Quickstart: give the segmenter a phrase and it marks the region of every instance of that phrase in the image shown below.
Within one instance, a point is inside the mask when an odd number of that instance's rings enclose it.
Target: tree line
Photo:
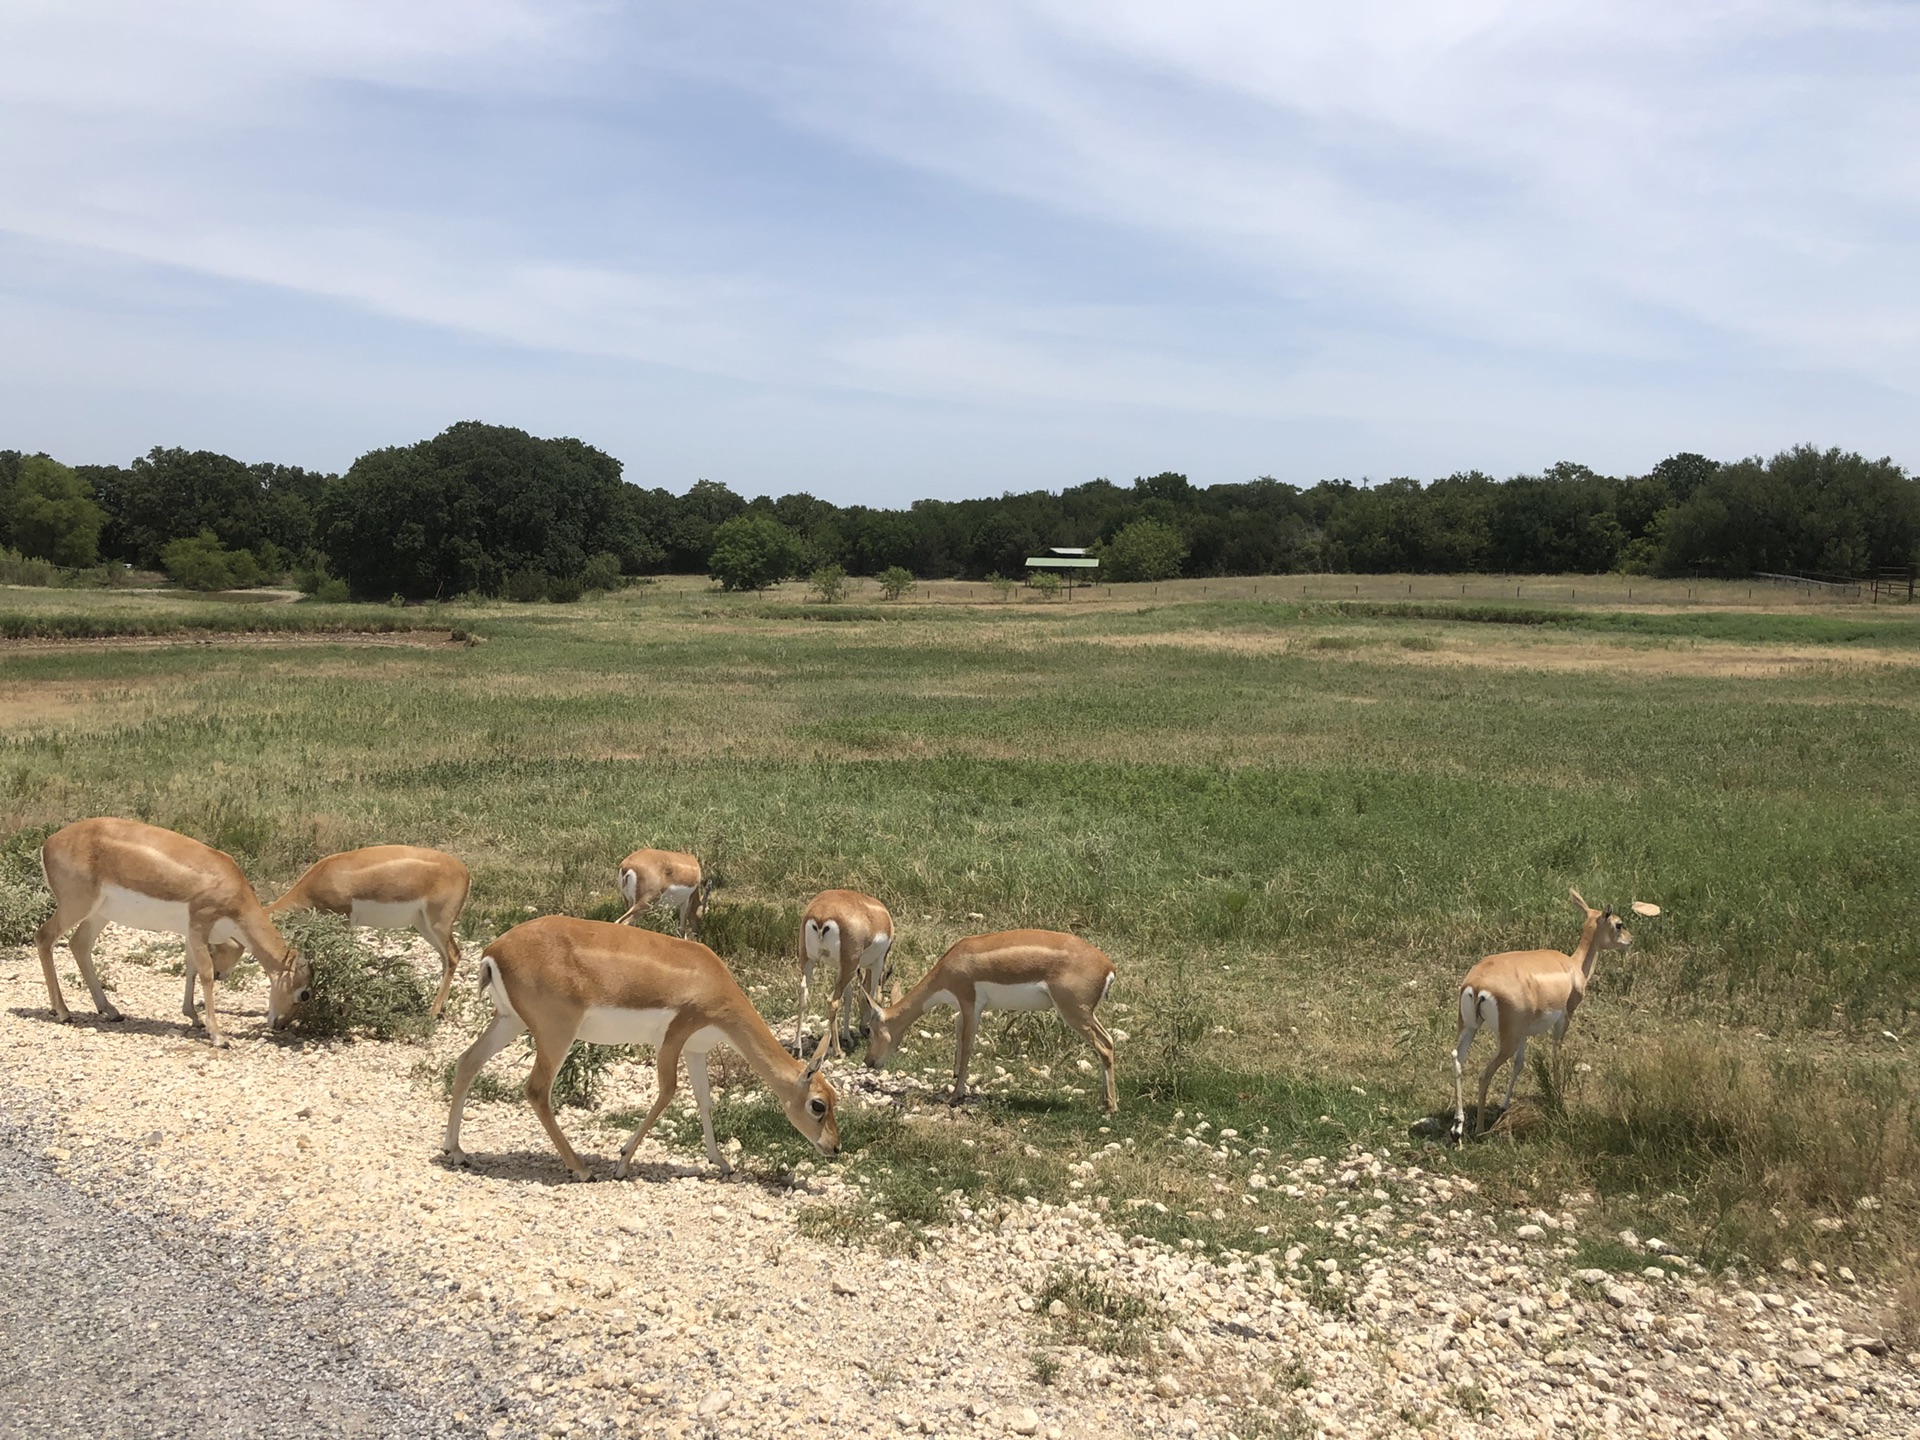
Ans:
[[[167,571],[182,583],[215,589],[289,575],[308,592],[386,599],[485,595],[564,599],[638,575],[696,572],[748,589],[814,571],[975,579],[1023,575],[1025,558],[1051,545],[1088,546],[1103,558],[1102,578],[1126,580],[1311,572],[1637,573],[1737,577],[1763,571],[1861,577],[1920,561],[1920,481],[1891,460],[1808,446],[1728,463],[1681,452],[1639,476],[1607,476],[1572,462],[1502,480],[1474,470],[1423,484],[1407,478],[1358,485],[1339,479],[1301,488],[1268,478],[1201,488],[1176,473],[960,501],[923,499],[898,509],[837,505],[804,493],[749,499],[706,479],[681,494],[625,483],[620,461],[576,439],[541,439],[511,428],[466,421],[417,444],[368,451],[339,476],[201,451],[157,448],[125,465],[66,465],[48,456],[0,450],[0,547],[71,570],[106,564]]]

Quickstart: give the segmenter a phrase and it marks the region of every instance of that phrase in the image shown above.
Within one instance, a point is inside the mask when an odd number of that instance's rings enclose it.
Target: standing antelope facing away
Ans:
[[[373,928],[412,928],[428,941],[442,960],[443,974],[429,1013],[437,1019],[445,1004],[461,955],[454,928],[468,897],[471,880],[467,867],[454,856],[432,849],[401,845],[383,845],[330,855],[309,867],[291,887],[267,907],[270,916],[304,908],[345,916],[352,925]]]
[[[619,866],[619,887],[630,908],[614,923],[631,924],[636,913],[661,901],[678,912],[681,936],[697,938],[714,882],[704,876],[698,859],[690,854],[645,848],[629,855]]]
[[[852,1032],[857,1034],[872,1008],[868,996],[880,993],[894,926],[886,907],[871,896],[848,890],[823,891],[808,904],[801,923],[801,984],[794,1050],[797,1054],[803,1046],[803,1029],[809,1006],[810,981],[815,965],[825,957],[837,965],[828,1014],[829,1053],[841,1053],[840,1016],[850,985],[857,973],[863,978],[854,999],[859,1013],[851,1018]]]
[[[1075,935],[1041,930],[1014,930],[963,938],[946,951],[903,1001],[889,1008],[874,1007],[866,1064],[879,1067],[925,1010],[944,1005],[958,1010],[957,1045],[953,1102],[958,1104],[967,1094],[967,1069],[981,1013],[988,1010],[1037,1011],[1053,1008],[1094,1047],[1104,1072],[1104,1109],[1111,1114],[1117,1107],[1112,1036],[1094,1015],[1114,980],[1114,968],[1105,953]]]
[[[1501,1064],[1511,1059],[1512,1066],[1500,1114],[1508,1111],[1530,1037],[1550,1033],[1557,1049],[1584,995],[1598,957],[1603,951],[1625,951],[1633,945],[1633,937],[1613,911],[1592,909],[1575,889],[1568,894],[1586,919],[1583,931],[1572,955],[1548,950],[1505,952],[1485,957],[1466,974],[1459,995],[1459,1034],[1452,1061],[1456,1086],[1456,1137],[1466,1138],[1463,1080],[1464,1065],[1477,1032],[1484,1026],[1495,1026],[1499,1045],[1479,1081],[1476,1133],[1486,1129],[1486,1107],[1490,1084]],[[1658,916],[1660,907],[1636,900],[1630,908],[1644,916]]]
[[[788,1054],[718,957],[704,945],[642,929],[562,916],[547,916],[517,925],[484,949],[481,980],[496,1009],[493,1023],[458,1060],[443,1151],[458,1164],[466,1161],[459,1142],[464,1103],[475,1074],[502,1048],[530,1028],[537,1053],[524,1090],[567,1168],[577,1179],[591,1179],[552,1114],[551,1090],[559,1068],[575,1039],[598,1044],[646,1044],[656,1048],[657,1099],[621,1152],[615,1175],[624,1178],[637,1147],[676,1093],[678,1063],[684,1051],[709,1158],[725,1174],[732,1169],[715,1142],[706,1055],[718,1043],[732,1045],[781,1103],[793,1127],[828,1157],[839,1152],[834,1089],[822,1073],[824,1042],[806,1064]]]
[[[218,1048],[229,1045],[215,1013],[216,981],[246,949],[270,975],[269,1022],[274,1031],[283,1029],[310,993],[312,971],[278,932],[233,858],[183,834],[128,819],[94,818],[72,823],[46,839],[41,852],[43,871],[55,901],[55,912],[38,930],[36,939],[52,1009],[62,1023],[71,1020],[57,977],[52,948],[65,935],[100,1016],[110,1021],[123,1018],[105,996],[92,962],[91,950],[106,922],[184,936],[189,960],[183,1009],[190,1022],[199,1022],[192,998],[194,978],[201,982],[209,1041]]]

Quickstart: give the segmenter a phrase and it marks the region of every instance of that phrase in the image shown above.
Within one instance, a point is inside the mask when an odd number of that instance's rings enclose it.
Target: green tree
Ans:
[[[903,597],[914,585],[915,578],[911,571],[899,566],[894,566],[881,571],[876,579],[886,599],[896,601]]]
[[[211,530],[204,530],[196,536],[172,541],[163,548],[161,558],[167,573],[177,583],[194,590],[211,591],[231,589],[257,584],[262,577],[258,564],[250,551],[225,549]]]
[[[1063,587],[1063,582],[1059,574],[1052,571],[1041,570],[1033,573],[1030,578],[1031,585],[1039,594],[1044,601],[1058,596]]]
[[[367,453],[322,494],[316,528],[332,572],[348,580],[355,594],[379,598],[398,592],[414,599],[469,592],[498,593],[509,577],[523,571],[568,578],[580,576],[590,553],[626,543],[634,535],[633,516],[619,461],[575,439],[540,439],[517,429],[464,421],[426,442]]]
[[[47,560],[61,566],[89,566],[97,563],[99,538],[107,515],[95,501],[91,486],[71,468],[40,454],[21,458],[13,486],[12,538],[15,548],[28,557]]]
[[[1104,577],[1121,582],[1164,580],[1178,576],[1187,557],[1187,548],[1181,533],[1175,526],[1152,519],[1141,519],[1125,525],[1102,550]]]
[[[769,514],[741,514],[715,527],[707,571],[728,590],[761,590],[793,574],[800,563],[800,546],[794,534]]]

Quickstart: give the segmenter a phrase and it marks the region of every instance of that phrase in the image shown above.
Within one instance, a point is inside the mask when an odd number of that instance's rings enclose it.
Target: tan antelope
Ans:
[[[351,925],[380,929],[414,928],[434,949],[442,960],[442,977],[429,1013],[437,1018],[443,1009],[461,956],[455,926],[467,900],[471,879],[468,869],[458,858],[438,850],[404,845],[382,845],[334,854],[313,863],[288,890],[266,908],[271,916],[305,908],[346,917]]]
[[[684,1052],[709,1158],[724,1174],[732,1169],[715,1142],[707,1067],[708,1051],[723,1042],[736,1050],[781,1103],[794,1128],[829,1157],[839,1151],[834,1089],[822,1073],[824,1041],[807,1064],[788,1054],[718,957],[704,945],[642,929],[561,916],[547,916],[517,925],[483,950],[481,983],[493,1002],[496,1019],[458,1060],[443,1151],[456,1163],[465,1163],[460,1134],[464,1103],[475,1074],[519,1034],[531,1029],[537,1053],[524,1090],[571,1175],[583,1180],[591,1178],[559,1127],[551,1106],[552,1083],[573,1042],[655,1047],[658,1099],[621,1151],[615,1175],[624,1178],[637,1147],[676,1093],[679,1060]]]
[[[1550,1033],[1557,1049],[1584,995],[1598,957],[1603,951],[1625,951],[1633,945],[1633,937],[1613,911],[1590,908],[1577,890],[1569,890],[1570,898],[1586,919],[1582,934],[1572,955],[1546,949],[1488,955],[1471,968],[1462,983],[1458,1003],[1459,1032],[1453,1058],[1456,1093],[1456,1136],[1466,1138],[1463,1080],[1464,1065],[1479,1028],[1494,1026],[1499,1040],[1496,1052],[1480,1076],[1475,1133],[1486,1129],[1486,1103],[1491,1082],[1501,1064],[1511,1059],[1512,1067],[1500,1114],[1508,1111],[1530,1037]],[[1660,907],[1636,900],[1630,908],[1642,916],[1658,916]]]
[[[218,1022],[215,1005],[217,979],[247,950],[270,976],[268,1017],[271,1029],[282,1030],[311,992],[312,970],[278,932],[237,863],[229,856],[187,836],[134,820],[102,817],[75,822],[49,836],[41,848],[42,867],[56,906],[53,914],[38,930],[36,939],[53,1013],[62,1023],[71,1020],[56,973],[52,948],[65,935],[100,1016],[108,1021],[123,1018],[106,997],[92,962],[91,949],[106,923],[184,936],[188,958],[183,1009],[191,1023],[200,1020],[193,1003],[193,983],[198,978],[204,995],[206,1028],[212,1045],[225,1048],[229,1043]],[[214,947],[219,946],[225,965],[216,965]]]
[[[629,907],[615,923],[630,924],[639,911],[661,902],[678,912],[681,936],[696,938],[714,883],[703,875],[699,860],[690,854],[645,848],[629,855],[620,865],[618,873],[619,888]]]
[[[877,899],[853,890],[822,891],[807,906],[801,922],[801,983],[794,1052],[802,1050],[804,1025],[809,1006],[810,981],[815,965],[825,957],[837,966],[828,1013],[829,1054],[841,1053],[840,1014],[856,973],[862,977],[861,986],[852,993],[859,1013],[851,1018],[852,1033],[858,1034],[871,1008],[867,996],[882,992],[887,953],[892,943],[894,926],[889,911]]]
[[[903,1000],[887,1009],[875,1005],[866,1060],[869,1066],[880,1066],[925,1010],[949,1005],[958,1011],[954,1096],[956,1105],[967,1094],[967,1071],[981,1013],[989,1010],[1038,1011],[1053,1008],[1093,1046],[1104,1072],[1104,1109],[1111,1114],[1117,1107],[1113,1039],[1094,1013],[1110,990],[1116,972],[1104,952],[1073,934],[1041,930],[1014,930],[964,938],[949,948]]]

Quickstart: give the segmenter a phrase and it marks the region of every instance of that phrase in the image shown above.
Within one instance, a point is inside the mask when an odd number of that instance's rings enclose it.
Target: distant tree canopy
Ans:
[[[0,450],[0,543],[68,565],[86,565],[90,534],[101,557],[155,568],[178,541],[175,562],[203,577],[220,572],[205,556],[250,554],[259,574],[341,578],[361,597],[436,597],[470,592],[564,599],[609,585],[614,574],[705,573],[736,589],[837,566],[860,577],[896,570],[919,579],[1020,575],[1027,557],[1050,545],[1096,548],[1112,580],[1332,571],[1691,574],[1732,577],[1763,570],[1857,576],[1920,562],[1920,483],[1892,461],[1811,446],[1725,464],[1692,452],[1667,457],[1642,476],[1611,477],[1571,462],[1503,480],[1472,470],[1424,484],[1403,477],[1365,486],[1333,479],[1303,489],[1268,478],[1199,488],[1177,473],[962,501],[918,500],[899,510],[837,505],[802,492],[748,500],[716,481],[700,479],[684,494],[625,484],[618,460],[575,439],[539,439],[520,430],[467,421],[417,444],[367,452],[341,477],[199,451],[157,448],[126,466],[64,467],[47,457]]]

